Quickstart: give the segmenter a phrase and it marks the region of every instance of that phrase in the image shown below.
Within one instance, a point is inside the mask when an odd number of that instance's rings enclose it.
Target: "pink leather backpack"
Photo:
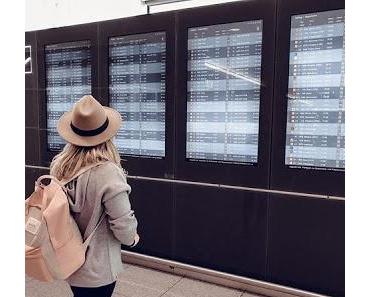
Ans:
[[[38,178],[35,184],[35,190],[25,202],[25,266],[27,275],[37,280],[49,282],[55,280],[63,280],[67,278],[84,264],[86,251],[89,244],[95,232],[104,218],[105,214],[103,213],[97,225],[88,238],[84,242],[77,225],[70,212],[66,190],[64,186],[69,182],[88,170],[103,163],[101,162],[84,167],[70,179],[64,182],[59,181],[54,177],[50,175],[44,175]],[[44,179],[49,179],[52,181],[47,185],[41,184]]]

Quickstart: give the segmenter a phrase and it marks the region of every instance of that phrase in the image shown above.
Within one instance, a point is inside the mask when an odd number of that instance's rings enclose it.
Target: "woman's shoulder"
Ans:
[[[110,161],[106,162],[91,169],[91,171],[90,175],[91,175],[97,179],[102,180],[107,180],[118,179],[122,180],[122,179],[126,180],[126,174],[123,169],[114,163]]]
[[[112,162],[105,162],[105,163],[98,165],[83,173],[74,180],[67,184],[67,188],[70,195],[74,196],[75,193],[92,186],[96,188],[100,189],[104,191],[108,189],[112,189],[114,191],[126,191],[130,193],[131,189],[127,182],[126,174],[124,173],[123,169],[118,166]]]
[[[121,168],[115,163],[111,161],[107,161],[103,162],[99,165],[95,167],[94,168],[98,170],[100,169],[101,170],[108,170],[123,171],[122,168]]]
[[[94,184],[94,187],[101,191],[106,192],[106,196],[114,196],[118,193],[124,191],[129,193],[131,192],[131,188],[127,182],[126,174],[124,173],[123,169],[118,166],[112,162],[108,162],[101,165],[95,166],[97,167],[92,168],[89,179],[89,184]],[[106,200],[109,197],[105,197]]]

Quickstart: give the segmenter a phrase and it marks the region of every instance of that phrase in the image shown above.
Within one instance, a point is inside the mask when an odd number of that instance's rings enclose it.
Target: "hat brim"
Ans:
[[[72,120],[72,112],[67,112],[62,115],[58,122],[57,126],[57,130],[60,136],[66,141],[70,143],[78,146],[89,147],[98,145],[107,141],[112,138],[116,135],[121,125],[122,121],[121,115],[117,111],[113,109],[108,107],[103,107],[109,120],[108,127],[101,133],[97,135],[93,136],[81,136],[75,133],[72,129],[70,125]]]

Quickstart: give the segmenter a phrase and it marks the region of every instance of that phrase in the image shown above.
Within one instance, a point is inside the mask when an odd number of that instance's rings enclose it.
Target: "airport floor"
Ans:
[[[262,297],[262,296],[249,293],[208,283],[149,269],[137,266],[124,264],[126,270],[121,274],[113,293],[113,297]],[[72,297],[72,293],[69,287],[65,282],[43,283],[31,279],[26,276],[26,297]]]

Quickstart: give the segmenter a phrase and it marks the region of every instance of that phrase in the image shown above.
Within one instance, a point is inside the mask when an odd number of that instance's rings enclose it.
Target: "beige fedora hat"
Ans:
[[[63,114],[59,121],[58,120],[57,130],[61,137],[68,142],[78,146],[91,147],[102,143],[112,138],[116,134],[120,127],[122,120],[118,111],[108,107],[103,107],[92,95],[85,95],[78,101],[74,105],[72,110]]]

